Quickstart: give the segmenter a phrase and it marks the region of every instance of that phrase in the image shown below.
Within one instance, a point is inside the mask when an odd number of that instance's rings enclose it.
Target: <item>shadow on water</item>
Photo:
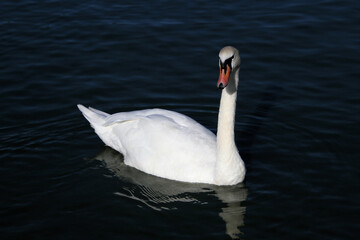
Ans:
[[[196,202],[194,203],[204,204],[203,200],[196,197],[193,193],[205,193],[216,196],[225,206],[219,210],[219,215],[225,223],[226,227],[226,233],[233,239],[238,239],[241,233],[239,227],[244,226],[244,215],[246,207],[241,205],[247,198],[247,190],[243,184],[239,184],[235,186],[230,186],[222,187],[205,184],[196,184],[180,182],[157,177],[144,173],[134,168],[128,166],[124,164],[122,155],[109,147],[105,147],[94,159],[102,161],[105,165],[115,176],[128,183],[135,185],[135,187],[123,186],[122,189],[115,193],[116,195],[128,198],[141,203],[150,208],[157,211],[175,210],[176,208],[172,209],[173,203]]]

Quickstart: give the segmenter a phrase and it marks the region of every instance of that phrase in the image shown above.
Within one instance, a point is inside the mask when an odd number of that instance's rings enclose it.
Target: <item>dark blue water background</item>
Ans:
[[[0,132],[0,239],[284,239],[357,239],[360,211],[359,203],[360,85],[360,7],[357,1],[193,1],[1,1],[0,32]],[[160,107],[184,113],[215,132],[220,91],[215,88],[218,75],[218,52],[224,45],[233,45],[239,49],[242,59],[238,97],[236,128],[236,142],[248,169],[245,183],[230,187],[216,187],[207,185],[179,183],[147,175],[124,165],[120,154],[105,147],[76,108],[77,102],[112,113],[145,108]]]

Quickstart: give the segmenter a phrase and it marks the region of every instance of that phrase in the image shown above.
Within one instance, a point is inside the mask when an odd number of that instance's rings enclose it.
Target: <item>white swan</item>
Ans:
[[[230,45],[220,50],[219,57],[220,76],[217,85],[222,91],[219,112],[217,137],[210,131],[192,119],[180,113],[161,109],[152,109],[118,113],[111,115],[92,108],[87,108],[79,104],[78,107],[95,131],[105,144],[118,151],[124,155],[124,163],[150,174],[161,177],[179,181],[220,185],[234,185],[244,180],[245,174],[245,165],[239,154],[234,141],[234,130],[237,90],[239,78],[240,60],[239,51]]]

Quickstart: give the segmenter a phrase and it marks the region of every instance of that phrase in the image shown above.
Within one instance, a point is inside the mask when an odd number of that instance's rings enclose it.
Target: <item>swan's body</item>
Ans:
[[[152,109],[129,112],[118,113],[110,115],[92,108],[86,108],[80,104],[78,107],[105,144],[120,152],[124,155],[124,163],[150,174],[161,177],[180,181],[206,183],[220,185],[233,185],[243,181],[245,174],[245,167],[235,145],[234,136],[234,125],[239,66],[240,58],[237,50],[232,47],[225,47],[219,52],[220,62],[220,75],[218,83],[219,88],[223,88],[220,105],[217,137],[210,131],[192,119],[182,114],[171,111],[159,109]]]

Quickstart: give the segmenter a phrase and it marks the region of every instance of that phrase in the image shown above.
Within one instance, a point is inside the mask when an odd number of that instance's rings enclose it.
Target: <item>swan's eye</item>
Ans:
[[[232,61],[234,57],[233,55],[232,57],[226,60],[225,62],[225,66],[228,65],[229,65],[231,69],[232,67]]]
[[[222,62],[220,58],[220,61],[219,59],[220,69],[224,69],[225,71],[225,73],[226,75],[227,67],[226,68],[227,64],[230,68],[231,70],[232,68],[232,61],[234,58],[234,54],[233,56],[225,60],[225,62]]]

